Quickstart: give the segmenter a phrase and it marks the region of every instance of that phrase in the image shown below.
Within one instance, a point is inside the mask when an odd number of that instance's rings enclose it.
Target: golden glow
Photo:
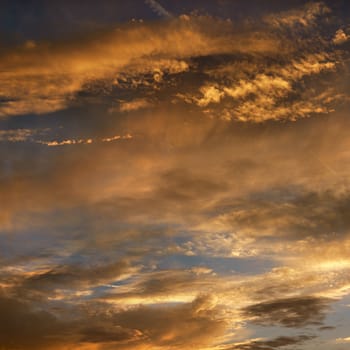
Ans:
[[[348,17],[329,1],[313,2],[298,6],[294,2],[218,1],[187,2],[147,1],[133,4],[105,0],[80,4],[67,1],[33,4],[29,7],[6,5],[4,11],[11,21],[0,21],[4,33],[13,32],[0,49],[0,313],[0,349],[17,350],[273,350],[296,348],[303,350],[341,350],[349,343],[350,243],[349,36]],[[39,26],[25,30],[33,21]]]

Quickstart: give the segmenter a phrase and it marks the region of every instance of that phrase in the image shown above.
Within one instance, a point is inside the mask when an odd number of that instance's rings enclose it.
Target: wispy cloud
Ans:
[[[157,14],[162,17],[167,18],[171,18],[173,17],[171,13],[169,12],[155,0],[145,0],[145,3],[150,6],[151,9]]]

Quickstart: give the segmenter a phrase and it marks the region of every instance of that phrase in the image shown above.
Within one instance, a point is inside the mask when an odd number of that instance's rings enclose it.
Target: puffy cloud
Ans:
[[[200,91],[203,95],[204,96],[197,100],[197,102],[198,106],[203,107],[204,107],[211,103],[219,103],[224,94],[224,93],[214,86],[203,86],[200,90]]]
[[[349,35],[345,33],[343,29],[338,29],[340,30],[337,30],[333,38],[333,42],[337,45],[343,44],[344,43],[348,41],[350,37]]]

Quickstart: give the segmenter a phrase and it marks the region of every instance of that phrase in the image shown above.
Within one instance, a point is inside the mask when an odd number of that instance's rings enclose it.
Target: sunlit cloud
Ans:
[[[146,58],[147,66],[157,70],[157,57],[165,56],[165,60],[160,61],[165,70],[173,71],[174,61],[178,58],[190,58],[191,56],[217,54],[233,52],[256,52],[275,51],[274,45],[278,45],[278,39],[266,37],[255,39],[253,33],[240,36],[233,33],[232,24],[225,22],[205,17],[195,18],[185,17],[161,24],[154,24],[132,23],[102,34],[98,37],[93,35],[76,44],[42,44],[5,51],[0,59],[2,85],[0,95],[2,99],[0,111],[2,116],[35,113],[48,113],[68,107],[70,103],[78,92],[85,90],[95,81],[112,79],[122,72],[128,70],[128,65],[136,65],[137,70],[144,69],[143,63]],[[181,62],[175,69],[187,69]],[[160,79],[162,71],[156,73],[156,80]],[[148,41],[144,41],[145,37],[152,38]],[[155,66],[152,62],[155,57]],[[212,30],[208,30],[209,25]]]
[[[349,35],[345,33],[343,29],[338,29],[340,30],[337,30],[333,38],[333,42],[337,45],[342,44],[346,42],[350,39],[350,37]]]
[[[296,9],[289,10],[275,14],[270,15],[265,17],[265,20],[275,26],[280,27],[286,26],[291,27],[297,26],[308,27],[314,25],[317,20],[323,15],[327,14],[332,10],[322,2],[310,2],[300,8]]]
[[[59,3],[33,5],[33,10],[7,8],[12,24],[2,23],[11,34],[0,50],[0,298],[0,346],[10,350],[120,350],[191,350],[271,350],[297,347],[301,349],[343,347],[349,342],[347,337],[350,288],[350,197],[349,85],[348,81],[349,61],[347,6],[326,2],[257,2],[203,1],[199,2],[139,1],[134,4],[104,1],[99,6],[89,1],[82,7],[64,0]],[[31,17],[40,24],[40,34],[30,26]]]
[[[350,342],[350,337],[345,338],[347,337],[343,338],[338,338],[334,341],[337,343],[345,344],[349,342]]]

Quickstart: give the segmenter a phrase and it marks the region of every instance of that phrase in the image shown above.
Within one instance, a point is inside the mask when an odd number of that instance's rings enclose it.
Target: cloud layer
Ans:
[[[90,350],[135,349],[265,350],[299,348],[339,349],[348,342],[348,311],[350,284],[350,223],[348,215],[350,205],[348,115],[348,25],[331,3],[301,1],[261,5],[252,0],[248,17],[242,4],[224,1],[191,3],[197,10],[180,15],[179,4],[166,1],[135,2],[156,19],[138,18],[93,30],[69,38],[53,37],[45,41],[29,37],[21,43],[4,44],[0,53],[0,199],[0,345],[8,349]],[[212,15],[235,5],[241,12],[227,13],[228,19]],[[129,6],[120,4],[118,16]]]

